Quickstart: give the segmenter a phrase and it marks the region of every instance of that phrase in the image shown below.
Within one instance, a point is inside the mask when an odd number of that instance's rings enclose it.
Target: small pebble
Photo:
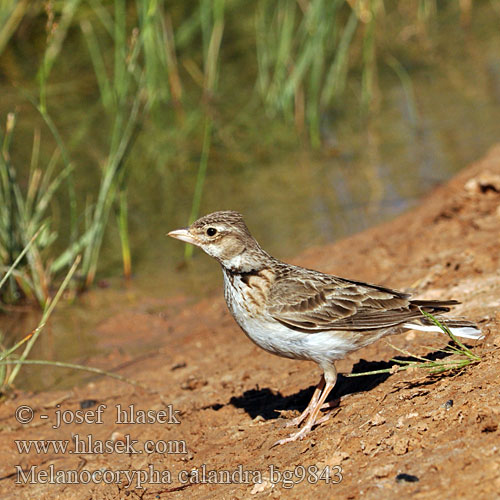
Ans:
[[[400,483],[405,482],[413,483],[414,482],[418,482],[419,480],[420,479],[416,476],[404,473],[401,473],[396,476],[396,482]]]
[[[451,399],[447,401],[441,406],[444,408],[447,410],[448,410],[452,407],[454,403],[452,399]]]
[[[87,409],[92,407],[96,405],[97,403],[97,401],[92,399],[88,399],[80,401],[80,408],[83,409]]]
[[[171,368],[172,371],[174,371],[178,369],[183,368],[187,366],[186,362],[177,362],[179,363],[175,363]]]
[[[181,389],[186,390],[194,390],[207,385],[209,381],[202,379],[200,379],[193,375],[190,375],[185,381],[180,384]]]

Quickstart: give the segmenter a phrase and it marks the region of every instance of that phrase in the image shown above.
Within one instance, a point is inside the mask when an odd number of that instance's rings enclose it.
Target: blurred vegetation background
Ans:
[[[498,136],[500,89],[499,3],[494,0],[267,0],[63,0],[0,0],[0,271],[4,273],[30,241],[34,241],[1,290],[1,303],[10,304],[26,298],[44,305],[80,253],[83,260],[70,287],[75,292],[93,285],[99,270],[104,277],[121,273],[127,278],[138,268],[150,288],[156,280],[174,292],[191,281],[191,277],[167,279],[163,270],[181,259],[179,244],[167,249],[163,239],[167,230],[185,225],[206,211],[231,208],[243,211],[266,247],[282,256],[354,231],[402,211],[427,190],[482,153]],[[199,266],[196,279],[211,279]]]

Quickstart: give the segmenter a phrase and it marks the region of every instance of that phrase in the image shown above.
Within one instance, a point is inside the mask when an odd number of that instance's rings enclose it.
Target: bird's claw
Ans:
[[[301,440],[310,432],[311,428],[310,426],[306,426],[301,429],[301,430],[297,432],[292,434],[286,438],[281,439],[275,442],[271,447],[272,449],[276,446],[284,444],[289,442],[293,442],[299,440]]]

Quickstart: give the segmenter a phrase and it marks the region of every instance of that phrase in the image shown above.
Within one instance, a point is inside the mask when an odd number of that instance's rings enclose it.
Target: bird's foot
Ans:
[[[305,425],[304,427],[297,432],[292,434],[286,438],[279,440],[272,445],[271,448],[290,442],[301,440],[311,431],[312,427],[312,425]]]
[[[306,418],[310,414],[310,409],[306,407],[306,410],[300,415],[286,422],[285,427],[299,426]],[[333,409],[339,406],[340,398],[325,403],[321,406],[320,411],[329,410]],[[329,412],[327,416],[316,422],[315,425],[321,423],[329,419]]]

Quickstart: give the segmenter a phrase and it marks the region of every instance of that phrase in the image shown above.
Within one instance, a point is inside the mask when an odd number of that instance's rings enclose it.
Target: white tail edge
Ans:
[[[454,336],[476,340],[484,339],[484,336],[479,328],[471,327],[448,327],[451,332]],[[423,325],[411,323],[405,323],[403,327],[410,329],[421,331],[442,332],[440,328],[434,325]]]

